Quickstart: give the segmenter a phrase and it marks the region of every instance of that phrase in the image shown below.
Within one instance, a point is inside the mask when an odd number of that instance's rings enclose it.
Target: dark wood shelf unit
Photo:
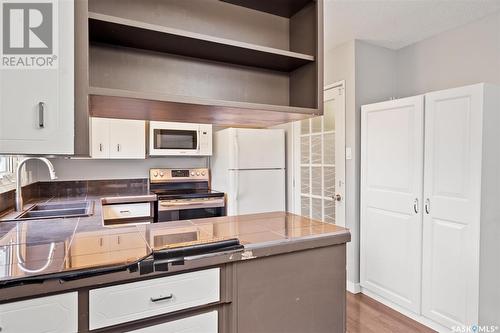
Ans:
[[[195,122],[215,124],[221,126],[248,127],[266,127],[309,118],[319,114],[319,110],[315,109],[288,106],[231,101],[165,94],[133,91],[95,87],[89,87],[90,111],[91,116],[127,119],[144,119],[160,121]]]
[[[286,72],[290,72],[304,65],[314,62],[315,56],[237,41],[205,35],[188,31],[141,22],[97,13],[89,12],[89,37],[91,42],[95,42],[171,54],[252,67]]]
[[[185,1],[131,0],[79,0],[75,2],[76,11],[75,48],[75,156],[89,156],[89,116],[129,119],[210,123],[221,126],[262,128],[323,115],[323,0],[193,0]]]
[[[288,18],[292,17],[294,15],[307,5],[313,1],[311,0],[221,0],[221,1],[244,7],[280,16]]]

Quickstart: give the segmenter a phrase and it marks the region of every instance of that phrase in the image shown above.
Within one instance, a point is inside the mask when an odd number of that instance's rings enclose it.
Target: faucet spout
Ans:
[[[57,178],[53,164],[46,158],[42,157],[29,157],[24,159],[18,164],[16,174],[16,196],[15,200],[16,206],[16,211],[20,212],[23,211],[22,185],[21,172],[23,167],[27,161],[32,160],[39,160],[45,163],[48,168],[49,172],[50,179],[53,180],[57,179]]]

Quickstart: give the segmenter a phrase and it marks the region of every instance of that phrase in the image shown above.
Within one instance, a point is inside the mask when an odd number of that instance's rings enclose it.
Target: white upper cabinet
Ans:
[[[42,4],[14,3],[6,3],[3,7],[4,14],[10,19],[10,33],[3,42],[2,61],[0,68],[0,153],[39,154],[73,154],[74,149],[74,1],[53,1],[38,7],[29,7]],[[27,28],[27,24],[32,24],[31,20],[38,20],[43,33],[39,30]],[[23,17],[25,11],[29,11],[29,23],[15,18]]]
[[[91,120],[91,132],[90,136],[91,140],[91,157],[103,159],[144,159],[146,154],[146,130],[145,121],[139,120],[127,120],[119,119],[97,118],[93,117]]]
[[[395,303],[417,313],[420,307],[421,242],[422,224],[421,198],[422,194],[423,120],[423,96],[414,97],[362,106],[362,157],[361,182],[362,190],[361,217],[362,221],[361,246],[361,285],[381,295]]]

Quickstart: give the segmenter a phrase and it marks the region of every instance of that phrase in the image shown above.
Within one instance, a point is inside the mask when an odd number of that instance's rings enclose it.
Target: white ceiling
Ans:
[[[500,0],[384,0],[325,0],[325,49],[329,49],[348,41],[355,39],[360,39],[381,46],[393,49],[398,49],[443,32],[479,19],[500,9]]]

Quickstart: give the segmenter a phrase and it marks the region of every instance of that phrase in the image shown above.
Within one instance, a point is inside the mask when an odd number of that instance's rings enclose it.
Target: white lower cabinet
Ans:
[[[422,96],[362,106],[361,197],[361,288],[394,305],[408,310],[423,322],[435,324],[438,330],[469,327],[475,325],[500,326],[499,282],[500,278],[499,243],[500,226],[498,222],[500,194],[500,151],[498,147],[500,140],[500,88],[485,83],[430,93]]]
[[[128,332],[133,333],[218,333],[218,312],[215,311],[210,312],[185,318],[169,322],[135,330]]]
[[[72,292],[63,294],[4,304],[0,305],[0,332],[5,333],[73,333],[78,331],[78,296],[77,292]]]
[[[89,290],[89,326],[91,330],[173,312],[220,301],[220,268],[214,268],[205,270],[136,282]]]

